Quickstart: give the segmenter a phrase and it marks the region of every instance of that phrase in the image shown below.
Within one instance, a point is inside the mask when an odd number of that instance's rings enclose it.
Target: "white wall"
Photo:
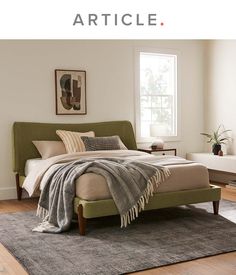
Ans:
[[[177,147],[179,154],[183,156],[190,151],[201,151],[203,144],[198,134],[203,130],[203,98],[204,56],[204,41],[157,41],[149,41],[145,40],[137,41],[68,41],[42,41],[0,41],[0,130],[0,199],[15,197],[15,187],[14,176],[12,172],[12,154],[11,129],[14,121],[57,122],[67,122],[74,123],[103,121],[124,119],[129,120],[134,124],[135,119],[134,102],[134,48],[139,47],[154,47],[178,50],[181,55],[181,64],[180,68],[181,78],[181,119],[182,136],[181,141],[166,145]],[[54,87],[54,69],[82,69],[87,71],[87,116],[55,116]]]
[[[231,129],[234,140],[228,147],[228,153],[236,154],[236,150],[236,102],[236,41],[224,40],[212,40],[207,43],[207,68],[206,72],[207,76],[206,89],[206,95],[205,110],[206,116],[205,131],[211,131],[217,128],[220,124],[224,125],[226,129]]]

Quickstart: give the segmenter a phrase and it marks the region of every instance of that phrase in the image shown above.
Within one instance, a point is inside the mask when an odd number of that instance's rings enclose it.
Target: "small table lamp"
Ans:
[[[152,137],[156,137],[156,140],[152,143],[151,147],[153,150],[158,149],[163,149],[164,147],[164,141],[159,137],[162,136],[163,136],[163,132],[166,132],[166,130],[162,128],[164,127],[158,124],[150,124],[150,136]]]

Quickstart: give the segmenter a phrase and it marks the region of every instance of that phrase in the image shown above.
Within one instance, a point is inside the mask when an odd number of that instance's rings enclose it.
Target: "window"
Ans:
[[[137,54],[137,96],[137,104],[136,109],[137,113],[136,128],[138,141],[150,141],[150,137],[154,135],[154,133],[158,136],[164,138],[164,140],[173,140],[178,138],[178,132],[177,97],[177,54],[175,54],[160,52],[138,51]]]

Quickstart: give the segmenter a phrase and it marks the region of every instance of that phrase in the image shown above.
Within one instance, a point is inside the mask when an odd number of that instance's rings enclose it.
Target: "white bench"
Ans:
[[[210,153],[187,153],[186,159],[194,161],[204,164],[208,169],[214,170],[231,173],[236,173],[236,155],[228,155],[222,156],[214,155]]]

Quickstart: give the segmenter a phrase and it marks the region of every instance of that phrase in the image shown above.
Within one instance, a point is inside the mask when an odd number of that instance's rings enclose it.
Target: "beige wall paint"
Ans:
[[[236,84],[236,41],[224,40],[212,40],[207,43],[206,53],[207,59],[207,68],[206,72],[207,76],[206,87],[206,92],[205,111],[206,115],[205,126],[205,131],[211,131],[217,128],[220,124],[224,125],[226,129],[231,129],[234,140],[224,151],[235,155],[236,151],[236,139],[235,141],[236,133]],[[209,146],[207,149],[210,150]]]
[[[136,47],[152,47],[172,49],[179,51],[181,56],[180,70],[181,76],[181,141],[167,144],[166,147],[177,147],[179,154],[185,156],[185,152],[202,151],[203,141],[199,138],[199,134],[203,129],[203,93],[204,61],[204,41],[179,41],[175,40],[149,41],[145,40],[137,41],[92,41],[72,41],[68,40],[60,41],[0,41],[0,81],[1,85],[0,96],[0,199],[16,197],[14,175],[12,171],[12,155],[11,132],[13,121],[58,122],[67,122],[74,123],[103,121],[125,119],[129,120],[134,124],[135,120],[134,99],[134,51]],[[82,69],[87,71],[87,108],[88,114],[84,116],[56,116],[54,98],[54,71],[56,69]]]

